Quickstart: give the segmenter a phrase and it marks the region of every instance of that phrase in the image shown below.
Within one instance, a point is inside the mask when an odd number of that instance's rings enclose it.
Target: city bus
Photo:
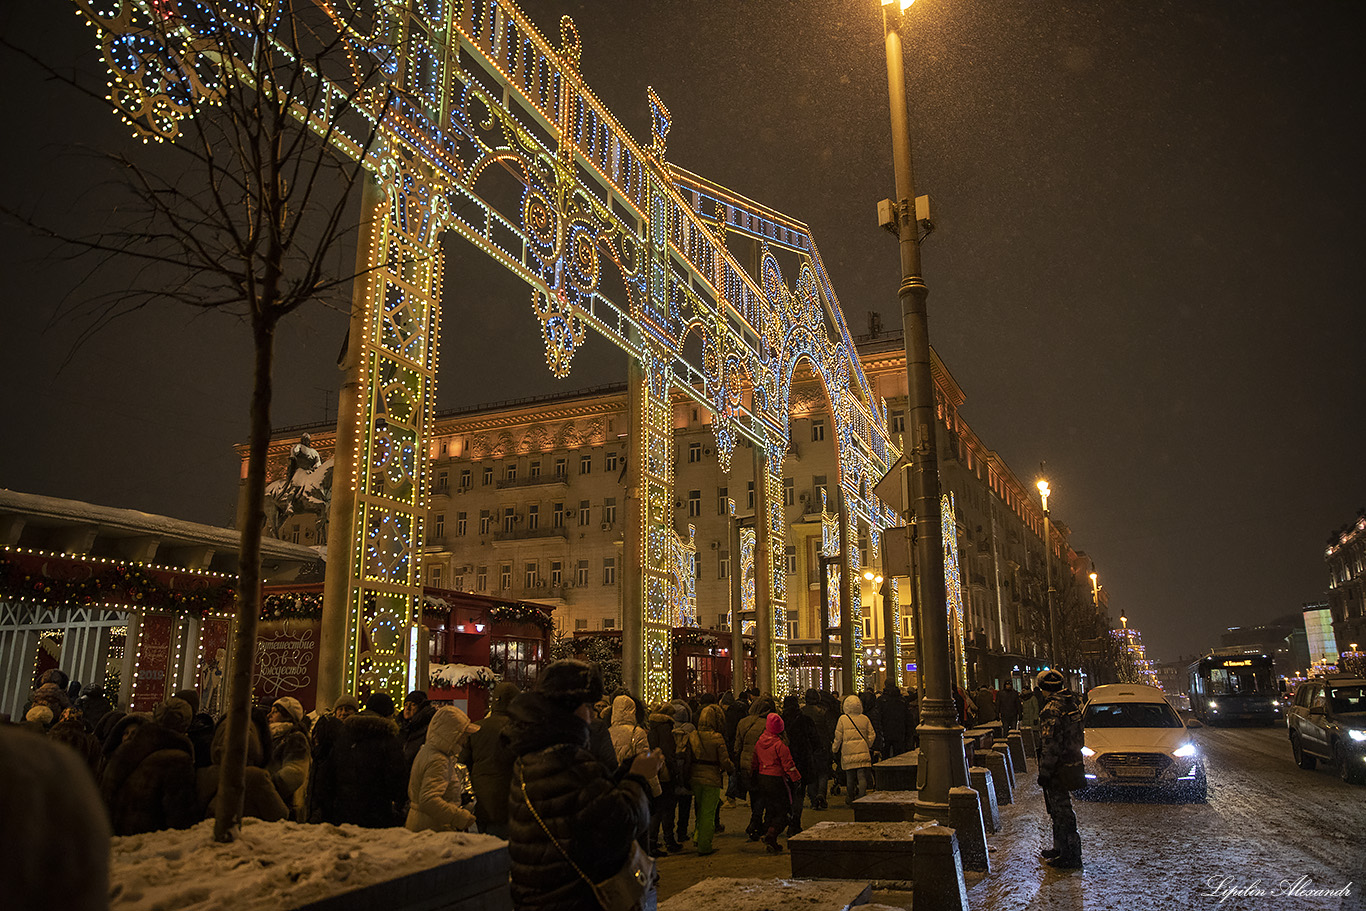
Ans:
[[[1190,702],[1193,715],[1204,723],[1214,724],[1222,722],[1251,721],[1274,724],[1283,720],[1281,696],[1277,689],[1272,657],[1264,654],[1226,654],[1212,653],[1189,665]]]

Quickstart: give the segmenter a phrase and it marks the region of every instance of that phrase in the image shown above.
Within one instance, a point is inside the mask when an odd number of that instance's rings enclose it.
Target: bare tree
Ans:
[[[241,528],[236,630],[229,682],[226,742],[219,783],[215,839],[231,842],[239,828],[243,808],[251,680],[261,596],[261,559],[275,336],[280,320],[312,301],[345,303],[356,271],[334,267],[356,231],[355,194],[381,138],[380,126],[394,96],[386,75],[393,66],[393,47],[385,22],[361,20],[362,13],[348,4],[328,6],[308,0],[198,0],[194,5],[167,0],[124,0],[103,13],[85,0],[75,2],[100,33],[113,78],[107,98],[143,138],[165,141],[173,168],[134,149],[106,152],[131,200],[118,226],[94,235],[72,236],[25,218],[29,226],[109,265],[134,268],[133,286],[79,301],[90,334],[120,316],[158,302],[237,314],[250,330],[254,350],[244,519]],[[96,97],[103,96],[20,48],[9,46],[55,76]]]

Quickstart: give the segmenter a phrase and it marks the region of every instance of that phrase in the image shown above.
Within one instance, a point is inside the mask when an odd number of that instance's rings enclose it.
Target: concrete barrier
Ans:
[[[982,751],[977,756],[979,765],[990,770],[992,774],[998,804],[1003,805],[1013,804],[1013,793],[1014,775],[1013,770],[1009,767],[1007,758],[1004,754],[994,751]]]
[[[937,827],[938,822],[846,822],[824,821],[804,830],[787,841],[793,876],[807,878],[904,881],[912,868],[915,833],[929,827]]]
[[[822,880],[758,879],[713,877],[706,879],[658,904],[658,911],[764,911],[785,911],[789,909],[805,911],[847,911],[868,902],[871,896],[871,883],[843,880]]]
[[[1007,746],[1014,771],[1018,773],[1027,773],[1026,755],[1024,748],[1022,734],[1018,731],[1011,731],[1007,737]]]
[[[915,803],[918,791],[913,790],[878,790],[856,800],[853,805],[855,822],[885,822],[914,821]]]
[[[873,774],[876,787],[880,790],[903,791],[915,791],[918,787],[917,777],[919,756],[919,750],[911,750],[875,763],[873,767]]]
[[[912,904],[915,909],[942,911],[969,911],[962,863],[955,830],[936,826],[917,832],[917,846],[912,870],[913,888]]]
[[[509,856],[506,844],[500,844],[479,854],[295,907],[293,911],[439,911],[513,911],[509,884]]]
[[[988,834],[995,834],[1001,829],[1001,818],[999,806],[997,802],[992,773],[987,768],[979,766],[969,767],[969,779],[971,787],[980,793],[981,801],[981,808],[983,823]]]
[[[972,787],[952,787],[949,792],[949,816],[951,827],[956,831],[961,858],[961,864],[964,869],[990,873],[990,869],[980,793]]]

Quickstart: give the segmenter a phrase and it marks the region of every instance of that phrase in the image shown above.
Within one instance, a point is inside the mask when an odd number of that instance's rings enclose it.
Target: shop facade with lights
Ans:
[[[1334,531],[1325,550],[1325,561],[1328,577],[1327,606],[1330,613],[1333,637],[1340,652],[1357,652],[1366,648],[1366,512],[1359,512],[1353,521]]]

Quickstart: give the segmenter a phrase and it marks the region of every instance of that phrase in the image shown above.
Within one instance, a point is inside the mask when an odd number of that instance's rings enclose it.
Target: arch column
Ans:
[[[425,464],[434,407],[442,259],[438,238],[446,207],[439,185],[396,155],[397,171],[384,185],[367,179],[364,200],[368,208],[357,256],[364,273],[357,286],[344,365],[346,373],[340,397],[320,650],[319,703],[330,702],[343,692],[386,691],[398,701],[409,688],[407,653],[408,630],[422,595],[421,552],[426,506]]]
[[[779,697],[785,696],[789,689],[787,633],[785,548],[787,538],[781,473],[786,444],[783,440],[769,440],[763,445],[753,447],[755,462],[755,532],[755,602],[756,676],[760,689]]]

